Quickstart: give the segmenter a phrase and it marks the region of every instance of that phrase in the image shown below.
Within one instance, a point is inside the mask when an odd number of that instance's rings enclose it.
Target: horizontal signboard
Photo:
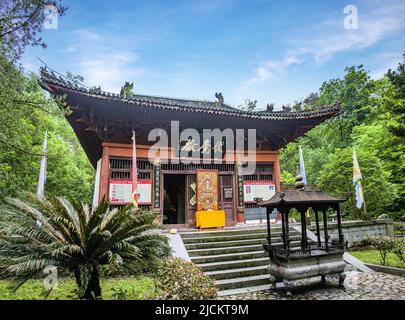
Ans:
[[[260,198],[264,201],[268,200],[275,195],[275,185],[274,181],[244,181],[243,185],[244,187],[244,202],[247,203],[251,203],[255,202],[254,198]]]
[[[127,204],[132,203],[132,180],[121,180],[116,179],[110,180],[109,189],[109,199],[112,204]],[[152,179],[144,179],[142,180],[138,180],[137,186],[138,202],[139,205],[146,205],[151,204],[152,200]]]

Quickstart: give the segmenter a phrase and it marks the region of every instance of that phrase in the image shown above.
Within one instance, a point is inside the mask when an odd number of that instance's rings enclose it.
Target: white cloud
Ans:
[[[137,66],[136,64],[138,57],[135,51],[130,49],[126,43],[126,39],[122,39],[91,30],[81,29],[74,31],[74,42],[65,47],[62,51],[74,54],[73,62],[69,69],[75,73],[82,75],[85,79],[86,85],[93,86],[101,86],[102,90],[114,92],[118,92],[125,81],[134,81],[136,77],[144,71],[143,68]],[[111,45],[111,39],[114,39],[115,45]]]
[[[301,61],[296,56],[292,55],[286,55],[283,59],[277,60],[272,59],[268,60],[256,69],[254,77],[246,81],[245,84],[250,85],[259,83],[268,80],[281,73],[285,70],[291,66],[295,64],[299,64]]]
[[[295,42],[296,47],[288,51],[282,58],[277,60],[271,59],[260,63],[256,68],[253,76],[249,79],[243,82],[242,86],[250,86],[265,82],[273,79],[275,75],[283,75],[291,66],[307,61],[311,61],[316,65],[322,64],[329,60],[335,55],[339,53],[366,48],[376,44],[380,41],[395,33],[405,29],[405,2],[398,4],[390,4],[380,5],[377,9],[365,12],[361,6],[358,7],[359,17],[359,22],[358,29],[350,30],[345,29],[343,23],[345,17],[343,13],[338,17],[320,22],[318,30],[322,30],[321,34],[308,31],[310,38],[297,40]]]
[[[125,81],[133,81],[135,77],[141,73],[143,69],[130,67],[137,58],[133,53],[115,51],[113,52],[107,53],[100,55],[86,56],[77,61],[78,73],[84,76],[86,82],[90,85],[101,85],[102,89],[107,91],[118,92]]]
[[[312,50],[308,49],[316,63],[321,63],[329,59],[334,55],[341,52],[369,47],[392,34],[405,28],[405,4],[401,5],[388,7],[373,12],[367,15],[361,16],[361,11],[359,8],[359,28],[355,30],[347,30],[342,27],[336,29],[313,40],[308,41],[308,48],[313,48]]]

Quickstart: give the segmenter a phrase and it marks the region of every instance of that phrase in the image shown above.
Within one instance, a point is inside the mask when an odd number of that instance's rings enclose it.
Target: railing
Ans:
[[[282,245],[264,245],[265,249],[270,253],[270,256],[275,256],[278,258],[282,258],[286,259],[291,258],[301,258],[322,255],[334,254],[339,252],[343,252],[346,244],[333,244],[329,243],[321,242],[321,244],[315,243],[310,243],[304,248],[300,247],[286,248]]]

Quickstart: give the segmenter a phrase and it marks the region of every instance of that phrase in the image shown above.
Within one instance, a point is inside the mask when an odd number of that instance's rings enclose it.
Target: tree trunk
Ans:
[[[101,296],[100,277],[99,272],[97,268],[94,268],[92,272],[89,280],[88,285],[84,294],[81,298],[81,299],[94,300],[99,297]]]
[[[94,268],[90,276],[90,278],[86,289],[84,293],[85,294],[79,295],[79,299],[94,300],[101,296],[100,278],[98,269]],[[78,268],[74,270],[74,274],[76,282],[78,288],[82,287],[81,279],[80,275],[80,271]]]

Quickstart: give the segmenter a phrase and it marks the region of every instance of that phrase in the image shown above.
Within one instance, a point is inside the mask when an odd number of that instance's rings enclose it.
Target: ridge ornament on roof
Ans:
[[[269,120],[278,120],[301,119],[323,117],[334,117],[342,111],[339,103],[326,105],[318,109],[305,110],[301,111],[293,111],[289,108],[283,108],[283,112],[263,110],[259,111],[249,111],[238,109],[224,103],[223,95],[220,92],[215,94],[217,101],[213,101],[186,99],[136,94],[130,97],[125,97],[118,94],[103,91],[98,87],[89,88],[81,84],[68,80],[56,75],[53,71],[49,71],[45,68],[40,68],[41,78],[40,83],[43,88],[53,94],[57,94],[55,86],[64,89],[72,90],[80,93],[94,96],[96,98],[114,98],[130,104],[142,103],[146,106],[161,108],[172,109],[180,108],[184,111],[205,112],[214,112],[217,114],[222,114],[247,118]]]
[[[39,84],[54,97],[63,97],[65,105],[69,107],[70,113],[66,116],[94,168],[103,153],[103,143],[129,144],[133,128],[138,128],[137,138],[142,145],[153,145],[148,136],[149,131],[155,128],[160,128],[170,133],[170,126],[173,121],[180,123],[180,129],[192,128],[201,133],[204,129],[233,130],[255,130],[258,150],[266,150],[277,151],[288,143],[303,135],[312,128],[326,120],[339,114],[341,110],[339,103],[322,106],[314,110],[292,111],[288,112],[268,110],[260,111],[250,111],[238,109],[224,103],[222,93],[216,93],[217,101],[196,100],[147,95],[135,94],[128,96],[103,91],[100,87],[89,87],[48,69],[41,68]]]

